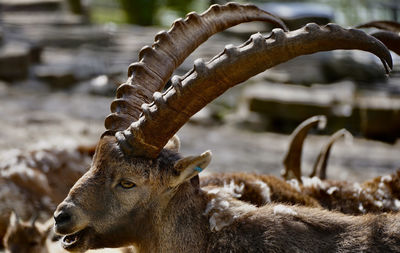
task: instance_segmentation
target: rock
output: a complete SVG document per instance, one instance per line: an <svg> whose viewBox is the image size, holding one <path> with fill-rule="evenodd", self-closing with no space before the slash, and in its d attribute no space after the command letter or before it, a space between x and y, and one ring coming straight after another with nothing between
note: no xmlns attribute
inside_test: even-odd
<svg viewBox="0 0 400 253"><path fill-rule="evenodd" d="M354 92L354 84L351 82L343 82L328 86L322 85L315 85L311 87L307 87L296 85L287 85L267 83L261 83L246 87L244 91L244 101L247 101L249 111L260 113L268 117L274 119L287 121L300 122L306 118L316 115L322 114L328 116L340 116L344 117L349 115L349 106L351 109L351 103Z"/></svg>
<svg viewBox="0 0 400 253"><path fill-rule="evenodd" d="M56 89L60 89L69 88L77 83L77 79L74 74L73 70L70 67L66 66L67 67L59 65L57 66L40 65L42 66L38 66L34 67L34 74L36 78L49 84L51 88Z"/></svg>
<svg viewBox="0 0 400 253"><path fill-rule="evenodd" d="M88 25L78 26L57 26L45 25L34 27L31 25L22 25L18 34L12 34L16 39L28 41L33 44L43 47L59 47L76 49L77 47L85 45L94 45L104 47L112 46L112 36L107 29L102 26L92 26ZM5 32L11 35L12 29L5 29Z"/></svg>
<svg viewBox="0 0 400 253"><path fill-rule="evenodd" d="M4 28L0 27L0 45L4 44L3 43L4 35L3 29Z"/></svg>
<svg viewBox="0 0 400 253"><path fill-rule="evenodd" d="M7 12L2 14L2 19L8 24L18 25L23 26L32 26L33 24L36 26L35 29L38 29L37 25L42 25L62 27L75 26L80 25L87 24L87 21L82 16L72 15L67 13L53 12Z"/></svg>
<svg viewBox="0 0 400 253"><path fill-rule="evenodd" d="M0 79L9 81L25 79L28 75L30 62L30 51L29 46L23 43L15 42L10 42L0 47Z"/></svg>
<svg viewBox="0 0 400 253"><path fill-rule="evenodd" d="M53 11L60 10L63 3L63 1L61 0L21 0L15 1L5 0L1 0L0 3L0 8L3 10L7 10L7 12L25 12L46 11Z"/></svg>
<svg viewBox="0 0 400 253"><path fill-rule="evenodd" d="M357 97L353 114L360 119L360 130L363 136L371 139L375 139L391 143L395 142L397 138L400 138L400 97L393 97L385 95L379 95L375 94L364 94Z"/></svg>
<svg viewBox="0 0 400 253"><path fill-rule="evenodd" d="M7 83L0 81L0 97L6 96L8 92L7 91Z"/></svg>
<svg viewBox="0 0 400 253"><path fill-rule="evenodd" d="M367 93L361 91L355 92L355 85L351 82L347 81L330 85L316 85L309 87L294 85L283 85L267 83L261 83L251 86L246 87L244 91L244 101L246 101L248 111L259 114L265 119L257 122L259 126L267 122L266 129L280 132L289 133L303 120L312 116L319 115L323 115L327 116L328 120L326 131L331 134L341 128L345 128L358 135L362 135L368 138L394 143L400 136L400 98L392 95L388 95L384 92L371 91Z"/></svg>
<svg viewBox="0 0 400 253"><path fill-rule="evenodd" d="M216 122L213 118L213 114L212 110L208 107L205 107L191 117L189 122L196 125L208 125L208 126L217 124L216 123Z"/></svg>
<svg viewBox="0 0 400 253"><path fill-rule="evenodd" d="M311 55L305 55L297 57L287 62L281 64L268 70L261 74L266 80L268 80L279 83L284 83L299 84L310 85L316 83L326 83L328 82L320 63L328 61L332 58L332 52L319 52Z"/></svg>
<svg viewBox="0 0 400 253"><path fill-rule="evenodd" d="M85 94L83 93L89 94L105 96L111 96L111 97L115 96L116 89L118 88L118 84L123 83L116 80L117 77L113 76L104 75L100 75L96 77L91 79L91 80L80 83L78 87L73 91L80 94Z"/></svg>
<svg viewBox="0 0 400 253"><path fill-rule="evenodd" d="M357 82L360 82L372 84L386 79L385 71L379 59L375 56L369 53L361 51L336 50L332 52L332 58L326 60L321 64L324 75L329 82L333 82L347 78L351 79Z"/></svg>
<svg viewBox="0 0 400 253"><path fill-rule="evenodd" d="M33 63L40 63L41 61L41 56L43 51L43 47L39 45L33 44L31 44L29 49L30 53L30 62Z"/></svg>
<svg viewBox="0 0 400 253"><path fill-rule="evenodd" d="M268 70L261 74L265 79L280 83L303 84L308 85L316 83L328 83L337 82L341 80L348 79L355 81L358 83L368 84L368 86L372 86L377 82L383 82L386 78L385 71L381 63L377 57L368 53L360 51L354 51L337 50L330 52L320 52L310 55L306 55L298 57Z"/></svg>

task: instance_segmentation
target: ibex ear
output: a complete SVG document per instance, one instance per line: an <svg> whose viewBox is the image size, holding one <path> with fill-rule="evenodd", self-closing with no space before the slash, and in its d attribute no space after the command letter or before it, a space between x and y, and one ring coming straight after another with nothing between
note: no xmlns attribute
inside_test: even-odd
<svg viewBox="0 0 400 253"><path fill-rule="evenodd" d="M14 228L18 227L19 223L19 218L15 212L13 210L10 215L9 223L9 227Z"/></svg>
<svg viewBox="0 0 400 253"><path fill-rule="evenodd" d="M200 173L203 170L207 167L211 160L212 156L211 152L210 151L206 151L199 156L190 156L183 158L179 160L174 164L174 168L175 170L178 174L179 175L172 179L170 183L170 187L175 187L183 183L184 182L189 180Z"/></svg>
<svg viewBox="0 0 400 253"><path fill-rule="evenodd" d="M168 142L165 146L164 148L170 150L177 152L179 152L180 146L181 142L180 144L180 140L178 136L179 135L174 135Z"/></svg>

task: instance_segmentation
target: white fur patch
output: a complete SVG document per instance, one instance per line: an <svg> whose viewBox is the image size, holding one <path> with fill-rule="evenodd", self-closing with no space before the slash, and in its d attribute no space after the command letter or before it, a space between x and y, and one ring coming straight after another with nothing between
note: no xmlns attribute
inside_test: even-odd
<svg viewBox="0 0 400 253"><path fill-rule="evenodd" d="M269 186L264 182L260 180L256 180L253 184L259 187L261 191L261 195L262 195L265 202L266 203L272 202L271 201L271 190Z"/></svg>
<svg viewBox="0 0 400 253"><path fill-rule="evenodd" d="M225 180L224 183L223 190L227 193L231 195L231 196L235 198L239 198L242 196L244 188L244 184L242 183L239 185L235 184L234 180L231 180L229 183L229 185Z"/></svg>
<svg viewBox="0 0 400 253"><path fill-rule="evenodd" d="M297 212L290 208L290 207L283 205L279 204L274 207L273 211L275 215L297 215Z"/></svg>
<svg viewBox="0 0 400 253"><path fill-rule="evenodd" d="M207 190L207 188L203 189L211 196L211 200L207 204L206 209L202 215L209 216L209 222L211 231L219 231L225 227L231 224L238 218L242 216L243 214L256 209L256 207L252 205L239 201L234 198L235 194L235 190L243 190L243 187L239 186L238 185L239 189L231 184L227 184L222 187L212 188Z"/></svg>
<svg viewBox="0 0 400 253"><path fill-rule="evenodd" d="M396 199L394 199L394 206L395 210L399 210L400 208L400 200Z"/></svg>
<svg viewBox="0 0 400 253"><path fill-rule="evenodd" d="M386 175L381 177L381 182L391 182L392 180L392 176L390 175Z"/></svg>
<svg viewBox="0 0 400 253"><path fill-rule="evenodd" d="M366 213L366 211L362 203L360 201L358 208L360 212L365 213Z"/></svg>
<svg viewBox="0 0 400 253"><path fill-rule="evenodd" d="M303 184L304 187L308 187L316 189L325 189L326 187L325 183L319 178L315 176L311 178L307 177L301 177Z"/></svg>
<svg viewBox="0 0 400 253"><path fill-rule="evenodd" d="M292 179L285 182L289 183L287 184L291 184L289 185L296 190L296 191L301 192L300 184L299 183L297 179Z"/></svg>
<svg viewBox="0 0 400 253"><path fill-rule="evenodd" d="M328 194L331 195L336 191L337 191L340 189L336 186L332 186L334 187L330 187L327 191Z"/></svg>

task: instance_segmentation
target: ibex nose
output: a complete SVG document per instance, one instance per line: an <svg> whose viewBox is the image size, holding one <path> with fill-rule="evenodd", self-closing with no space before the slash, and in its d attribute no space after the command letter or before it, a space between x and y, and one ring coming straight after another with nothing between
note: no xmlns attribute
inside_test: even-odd
<svg viewBox="0 0 400 253"><path fill-rule="evenodd" d="M67 223L71 220L71 216L68 212L64 211L62 211L54 214L54 218L56 226L61 226L63 224Z"/></svg>
<svg viewBox="0 0 400 253"><path fill-rule="evenodd" d="M56 233L60 233L63 234L68 232L74 225L73 218L74 214L72 210L71 205L67 203L63 203L58 206L58 207L54 214L55 228Z"/></svg>

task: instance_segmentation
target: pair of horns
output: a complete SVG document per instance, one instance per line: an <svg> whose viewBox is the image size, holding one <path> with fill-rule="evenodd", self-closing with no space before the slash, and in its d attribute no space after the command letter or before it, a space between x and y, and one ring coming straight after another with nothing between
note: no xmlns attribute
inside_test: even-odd
<svg viewBox="0 0 400 253"><path fill-rule="evenodd" d="M290 172L300 182L302 182L301 175L301 160L303 145L308 133L310 129L317 127L319 129L325 129L327 121L326 117L322 115L317 115L319 116L314 116L304 121L293 131L289 147L284 157L283 163L285 168L281 175L287 180L291 177ZM326 179L326 171L327 165L329 158L331 149L334 143L338 140L343 137L346 139L352 139L352 134L345 129L341 129L333 134L324 145L320 151L314 164L310 177L313 177L317 175L320 179Z"/></svg>
<svg viewBox="0 0 400 253"><path fill-rule="evenodd" d="M390 54L386 47L378 40L359 30L353 29L344 29L339 26L331 24L321 27L315 24L309 24L302 28L291 32L286 32L281 29L274 29L269 37L265 37L260 34L252 35L248 41L237 47L230 45L226 46L225 50L208 62L201 60L196 60L193 69L182 77L176 76L172 78L172 86L163 93L158 92L163 85L147 89L156 91L151 99L139 92L144 97L153 102L141 106L142 116L127 127L128 121L138 116L137 110L127 111L128 116L120 116L125 114L123 109L116 107L119 114L114 114L106 119L106 127L110 130L119 130L115 134L121 147L125 152L135 156L141 156L155 158L171 137L188 121L190 117L228 89L269 68L298 56L323 51L338 49L357 49L371 52L380 58L387 71L393 66ZM125 98L126 104L130 103L129 99L136 95L133 91L127 95L119 95ZM229 12L225 15L220 12L221 20L228 19L233 12ZM142 82L152 80L149 75L148 79L141 77ZM114 121L114 115L124 120ZM230 5L240 9L247 6ZM132 74L131 80L141 74ZM264 12L251 7L252 11ZM187 51L176 55L187 55ZM172 66L167 74L172 73ZM108 125L107 120L113 121ZM148 70L149 73L156 72Z"/></svg>

